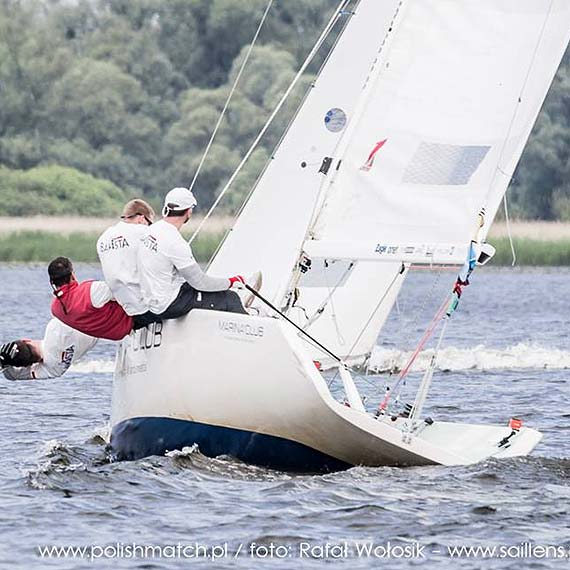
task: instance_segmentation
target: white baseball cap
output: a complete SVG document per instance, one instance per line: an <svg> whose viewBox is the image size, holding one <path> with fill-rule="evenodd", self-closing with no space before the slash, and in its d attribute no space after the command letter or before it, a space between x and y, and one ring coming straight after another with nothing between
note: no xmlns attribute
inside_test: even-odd
<svg viewBox="0 0 570 570"><path fill-rule="evenodd" d="M165 198L164 202L163 215L167 215L170 211L180 211L195 207L197 205L197 201L194 195L188 188L180 187L176 187L168 192Z"/></svg>

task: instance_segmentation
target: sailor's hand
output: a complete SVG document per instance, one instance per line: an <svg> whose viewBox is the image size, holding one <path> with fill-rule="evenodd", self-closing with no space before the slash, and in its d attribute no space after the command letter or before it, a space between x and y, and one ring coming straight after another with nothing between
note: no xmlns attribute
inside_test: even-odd
<svg viewBox="0 0 570 570"><path fill-rule="evenodd" d="M0 348L0 368L4 367L17 355L18 349L16 342L4 343Z"/></svg>
<svg viewBox="0 0 570 570"><path fill-rule="evenodd" d="M243 289L245 285L245 281L244 277L240 275L239 275L234 276L229 278L230 284L230 288L241 289Z"/></svg>

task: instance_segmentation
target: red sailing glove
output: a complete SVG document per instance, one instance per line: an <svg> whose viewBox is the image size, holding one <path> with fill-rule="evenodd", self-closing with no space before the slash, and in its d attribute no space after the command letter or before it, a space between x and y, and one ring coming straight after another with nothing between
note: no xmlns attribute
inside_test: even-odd
<svg viewBox="0 0 570 570"><path fill-rule="evenodd" d="M231 288L236 284L237 284L237 288L241 288L245 285L245 281L244 277L240 275L239 275L234 276L229 278L230 284L230 288Z"/></svg>
<svg viewBox="0 0 570 570"><path fill-rule="evenodd" d="M465 284L458 279L455 284L454 287L453 292L458 296L456 297L460 298L462 294L462 286Z"/></svg>

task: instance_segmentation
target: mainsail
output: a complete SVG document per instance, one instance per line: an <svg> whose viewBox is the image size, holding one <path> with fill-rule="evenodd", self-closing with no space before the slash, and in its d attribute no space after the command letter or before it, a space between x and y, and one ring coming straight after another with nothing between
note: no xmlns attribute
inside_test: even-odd
<svg viewBox="0 0 570 570"><path fill-rule="evenodd" d="M340 39L259 182L254 192L209 268L213 275L236 272L252 272L261 268L264 275L263 293L268 299L280 303L290 279L291 273L299 258L301 246L312 218L317 199L327 175L320 171L324 159L332 155L344 132L355 108L381 41L385 36L400 0L362 2L355 15L339 15L340 20L349 19Z"/></svg>
<svg viewBox="0 0 570 570"><path fill-rule="evenodd" d="M350 20L290 128L227 239L210 266L211 273L263 270L263 293L340 356L363 356L369 351L392 306L411 263L463 264L473 237L484 239L507 187L570 38L570 1L560 0L360 0ZM479 230L481 209L486 211L483 228Z"/></svg>
<svg viewBox="0 0 570 570"><path fill-rule="evenodd" d="M387 35L399 6L399 0L361 2L354 14L348 13L339 15L340 21L349 18L342 35L319 75L251 197L209 268L209 272L216 274L262 270L264 275L263 294L278 305L282 303L290 286L293 271L297 268L303 242L317 209L319 197L328 179L326 159L334 154L347 128L365 86L379 49ZM325 260L316 261L306 277L309 281L306 288L299 282L300 300L290 314L302 325L317 311L333 289L333 295L312 325L308 329L333 351L344 356L352 348L352 355L362 355L370 350L400 288L404 277L399 277L388 293L389 286L400 273L401 264L356 264L339 283L338 267L331 263L329 272L325 267ZM371 309L385 296L385 302L371 319ZM363 326L370 321L364 332Z"/></svg>
<svg viewBox="0 0 570 570"><path fill-rule="evenodd" d="M570 2L561 0L411 0L403 1L388 41L374 66L371 80L334 161L343 160L324 204L307 250L314 255L361 259L462 263L478 226L478 213L483 207L486 213L484 237L506 190L570 38L568 22Z"/></svg>

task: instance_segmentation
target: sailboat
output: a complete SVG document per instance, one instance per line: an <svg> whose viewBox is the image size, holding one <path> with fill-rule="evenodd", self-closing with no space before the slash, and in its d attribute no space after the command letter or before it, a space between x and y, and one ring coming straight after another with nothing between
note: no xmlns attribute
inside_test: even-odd
<svg viewBox="0 0 570 570"><path fill-rule="evenodd" d="M257 307L269 302L276 310L262 317L196 310L183 319L156 324L125 339L118 352L113 393L111 446L118 459L134 459L195 445L207 456L228 455L249 463L296 472L334 471L352 466L467 465L487 459L526 456L543 436L516 418L505 418L504 426L444 422L424 416L424 408L436 366L431 366L423 377L413 403L398 411L388 392L380 406L370 409L362 400L350 368L367 361L411 267L457 266L458 278L417 348L450 319L472 271L492 257L492 249L485 240L570 39L570 2L563 0L365 0L340 3L332 22L343 29L284 136L208 269L214 276L263 270L264 282ZM339 400L333 397L322 371L337 367L345 396Z"/></svg>

